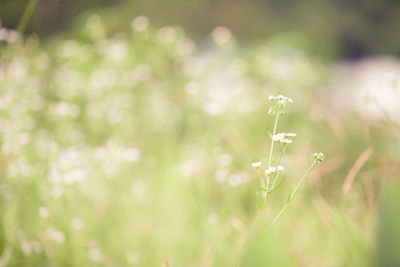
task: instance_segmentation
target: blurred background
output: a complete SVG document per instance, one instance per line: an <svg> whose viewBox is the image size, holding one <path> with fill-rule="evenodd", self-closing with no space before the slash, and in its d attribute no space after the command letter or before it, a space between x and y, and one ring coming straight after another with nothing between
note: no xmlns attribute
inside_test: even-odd
<svg viewBox="0 0 400 267"><path fill-rule="evenodd" d="M72 25L78 26L82 21L81 17L93 12L100 14L111 32L116 32L128 29L132 18L144 14L158 27L169 25L179 25L193 38L201 42L217 26L223 25L232 30L241 43L251 43L282 33L298 35L299 41L312 50L313 54L341 58L357 58L373 54L400 54L400 36L396 33L400 32L400 2L396 0L380 0L362 1L357 0L343 1L315 0L311 1L239 0L201 1L128 0L120 0L110 1L102 0L72 1L40 0L28 26L28 32L37 34L42 37L49 37L61 31L70 31ZM10 28L16 28L27 2L23 0L11 1L3 0L0 6L1 18L4 26Z"/></svg>
<svg viewBox="0 0 400 267"><path fill-rule="evenodd" d="M105 0L68 1L46 0L0 0L0 266L244 266L400 266L399 198L400 192L400 1L331 1L223 0L219 1ZM250 163L267 160L274 117L268 115L268 95L288 95L294 102L278 126L278 132L298 133L283 159L285 182L271 197L262 220L256 194L260 179ZM327 158L303 183L277 227L271 228L271 222L286 200L292 188L307 168L314 152L324 152Z"/></svg>

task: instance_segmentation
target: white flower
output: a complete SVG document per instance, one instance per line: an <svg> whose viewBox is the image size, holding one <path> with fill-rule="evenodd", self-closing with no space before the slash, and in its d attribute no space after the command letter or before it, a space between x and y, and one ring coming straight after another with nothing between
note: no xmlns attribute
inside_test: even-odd
<svg viewBox="0 0 400 267"><path fill-rule="evenodd" d="M278 99L279 103L293 103L293 100L291 98L281 95L279 95L275 98Z"/></svg>
<svg viewBox="0 0 400 267"><path fill-rule="evenodd" d="M282 143L289 144L293 142L291 139L283 138L284 139L280 139L281 144Z"/></svg>
<svg viewBox="0 0 400 267"><path fill-rule="evenodd" d="M265 175L267 176L275 172L276 172L276 168L272 166L269 167L269 168L265 170Z"/></svg>
<svg viewBox="0 0 400 267"><path fill-rule="evenodd" d="M285 138L286 137L294 137L298 134L294 133L279 133L277 134L276 134L271 138L275 141L279 141L283 143L292 143L292 140Z"/></svg>
<svg viewBox="0 0 400 267"><path fill-rule="evenodd" d="M265 170L265 175L268 176L273 173L278 172L280 172L284 170L284 167L280 165L277 167L270 166L268 169Z"/></svg>
<svg viewBox="0 0 400 267"><path fill-rule="evenodd" d="M279 133L277 134L276 134L272 137L273 141L278 141L282 140L285 136L285 134L283 133Z"/></svg>
<svg viewBox="0 0 400 267"><path fill-rule="evenodd" d="M279 104L293 103L293 100L290 98L282 95L274 96L272 96L272 95L267 98L271 101L278 101Z"/></svg>
<svg viewBox="0 0 400 267"><path fill-rule="evenodd" d="M251 164L252 167L256 169L259 169L261 167L262 163L263 162L255 162Z"/></svg>

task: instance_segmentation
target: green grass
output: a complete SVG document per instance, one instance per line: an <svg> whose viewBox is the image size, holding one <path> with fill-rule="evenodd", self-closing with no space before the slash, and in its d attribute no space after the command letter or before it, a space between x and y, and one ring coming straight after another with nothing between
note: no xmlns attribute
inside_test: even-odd
<svg viewBox="0 0 400 267"><path fill-rule="evenodd" d="M360 133L363 123L355 114L334 115L343 128L344 138L338 139L323 113L316 117L314 108L325 94L318 89L328 83L329 67L295 49L276 49L277 44L265 44L245 49L240 47L232 40L224 44L211 43L207 50L197 47L179 28L155 29L125 33L108 33L96 17L92 17L90 27L78 28L73 36L59 36L42 44L33 35L23 42L2 46L0 66L0 132L1 147L0 166L0 260L6 266L161 266L166 260L170 266L271 266L283 263L289 266L373 266L379 252L376 241L377 201L388 167L396 175L396 161L386 150L390 140L381 135L382 129L371 128L371 140L364 139ZM258 210L256 194L259 179L249 164L265 156L269 149L268 134L272 119L267 116L267 96L278 92L289 95L296 101L281 126L300 134L283 160L288 169L288 178L298 175L306 164L303 152L322 151L328 156L321 169L306 179L277 228L272 231L269 226L296 181L288 179L280 189L267 212L267 221L252 228ZM361 170L348 194L341 194L341 188L348 172L358 157L370 144L378 150ZM374 198L366 190L364 177L371 169ZM46 218L40 217L39 210L43 206L49 212ZM76 230L76 217L84 226ZM394 134L392 143L398 144L398 139Z"/></svg>

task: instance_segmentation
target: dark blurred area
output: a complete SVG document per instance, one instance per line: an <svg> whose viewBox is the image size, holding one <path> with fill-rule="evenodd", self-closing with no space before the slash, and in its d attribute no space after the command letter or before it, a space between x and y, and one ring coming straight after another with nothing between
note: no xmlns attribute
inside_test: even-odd
<svg viewBox="0 0 400 267"><path fill-rule="evenodd" d="M316 55L327 55L333 58L345 58L356 59L375 54L389 54L400 55L400 1L394 0L340 0L336 1L322 0L249 0L222 0L218 1L208 0L199 1L189 0L115 0L111 1L103 0L71 0L67 1L55 0L39 0L33 16L27 28L28 33L36 32L42 39L59 32L73 29L72 25L77 22L76 18L90 10L101 14L113 31L120 31L128 28L131 20L138 15L147 15L155 26L176 25L182 26L194 39L201 40L205 38L214 27L221 25L229 27L241 43L263 40L268 37L287 32L303 35L311 43L311 48ZM18 0L1 0L0 5L0 17L3 27L12 28L16 27L28 1Z"/></svg>

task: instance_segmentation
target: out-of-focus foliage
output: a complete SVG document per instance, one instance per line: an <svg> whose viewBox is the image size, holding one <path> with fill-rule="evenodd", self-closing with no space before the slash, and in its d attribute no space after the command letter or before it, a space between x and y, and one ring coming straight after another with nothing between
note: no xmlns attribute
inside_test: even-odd
<svg viewBox="0 0 400 267"><path fill-rule="evenodd" d="M256 226L258 227L254 233L250 240L246 251L244 254L241 266L252 266L256 267L267 266L271 266L271 265L288 267L292 266L296 266L292 261L287 253L283 248L280 242L275 233L268 222L263 222Z"/></svg>
<svg viewBox="0 0 400 267"><path fill-rule="evenodd" d="M342 1L320 0L285 1L277 0L253 0L249 1L235 0L210 1L164 0L115 0L111 1L101 0L72 0L66 1L40 0L32 21L29 26L29 30L44 36L66 28L74 22L77 15L87 10L95 10L103 14L112 29L118 31L122 28L126 29L131 18L146 13L156 25L183 25L190 35L202 40L215 26L224 25L233 30L241 41L252 40L258 40L285 32L291 32L307 37L303 39L305 47L316 54L331 57L342 57L357 58L369 54L385 53L400 54L400 36L394 33L400 32L400 3L396 0L378 0L364 1L352 0ZM15 28L18 23L27 2L20 0L2 0L0 4L0 19L5 27Z"/></svg>
<svg viewBox="0 0 400 267"><path fill-rule="evenodd" d="M253 266L254 256L262 262L283 262L300 266L372 266L375 258L374 236L375 206L382 180L388 172L398 174L398 155L390 149L399 142L388 127L377 126L354 114L343 115L332 110L324 90L329 74L328 68L297 47L276 39L239 51L235 38L227 28L219 27L213 30L207 49L201 49L178 27L153 28L145 17L136 18L127 32L110 32L98 15L91 15L72 37L61 36L42 45L36 36L2 46L0 68L0 136L1 146L0 169L0 262L7 266L206 266ZM313 151L325 151L327 159L298 192L292 205L273 234L266 228L254 229L253 223L257 210L256 190L259 180L249 165L266 154L269 119L267 115L267 95L283 92L295 100L292 111L283 124L285 128L298 133L297 141L281 164L288 166L287 181L282 187L282 192L267 210L272 215L281 204ZM348 172L363 150L372 145L377 151L365 165L347 194L342 194L341 188ZM276 258L267 259L260 253L265 249Z"/></svg>
<svg viewBox="0 0 400 267"><path fill-rule="evenodd" d="M398 181L392 180L386 185L381 205L381 207L378 228L378 243L377 241L378 251L377 266L385 266L392 267L400 265L400 256L398 252L398 249L400 245L400 229L398 226L400 222L400 216L398 212L398 205L400 202L400 185Z"/></svg>

